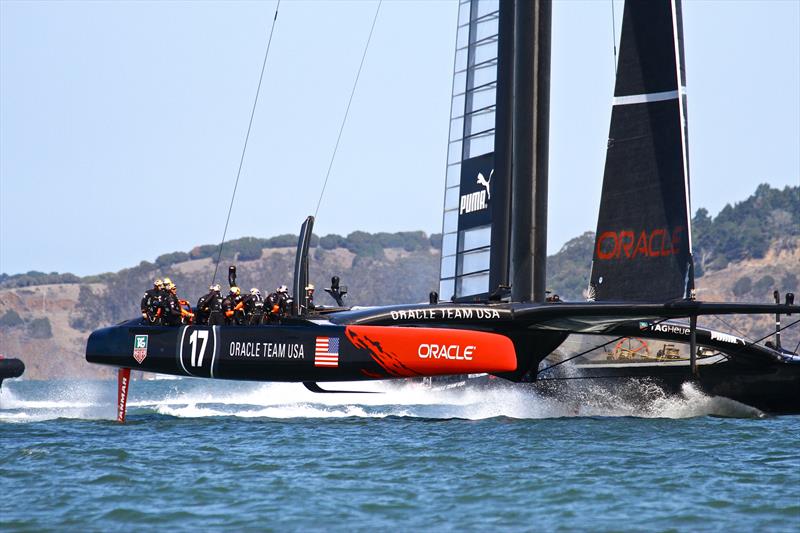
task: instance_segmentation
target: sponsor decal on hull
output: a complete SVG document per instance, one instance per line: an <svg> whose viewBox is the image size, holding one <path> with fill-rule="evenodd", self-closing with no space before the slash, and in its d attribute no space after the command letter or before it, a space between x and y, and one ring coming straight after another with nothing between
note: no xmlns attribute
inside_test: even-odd
<svg viewBox="0 0 800 533"><path fill-rule="evenodd" d="M314 363L316 367L338 367L339 359L339 337L316 337Z"/></svg>
<svg viewBox="0 0 800 533"><path fill-rule="evenodd" d="M650 325L650 330L655 332L668 333L685 336L689 336L691 331L689 327L679 326L671 324L656 324L651 326Z"/></svg>
<svg viewBox="0 0 800 533"><path fill-rule="evenodd" d="M518 365L512 341L503 335L478 331L424 328L399 328L375 326L346 326L346 337L357 348L368 351L373 360L378 363L389 376L408 377L514 371Z"/></svg>
<svg viewBox="0 0 800 533"><path fill-rule="evenodd" d="M286 343L243 341L230 341L227 354L231 357L242 357L286 359L304 359L304 349L302 343Z"/></svg>
<svg viewBox="0 0 800 533"><path fill-rule="evenodd" d="M452 308L415 309L391 311L391 318L395 321L417 321L428 320L432 321L449 320L483 320L502 319L500 310L495 309L454 307Z"/></svg>
<svg viewBox="0 0 800 533"><path fill-rule="evenodd" d="M136 363L142 364L147 355L148 335L136 335L134 339L133 354L133 358L138 362Z"/></svg>
<svg viewBox="0 0 800 533"><path fill-rule="evenodd" d="M711 331L710 334L712 340L734 344L745 344L745 341L733 335L714 331Z"/></svg>
<svg viewBox="0 0 800 533"><path fill-rule="evenodd" d="M473 353L477 347L471 345L463 347L458 344L447 345L429 344L420 344L418 348L418 356L422 359L432 358L437 359L464 360L471 361Z"/></svg>

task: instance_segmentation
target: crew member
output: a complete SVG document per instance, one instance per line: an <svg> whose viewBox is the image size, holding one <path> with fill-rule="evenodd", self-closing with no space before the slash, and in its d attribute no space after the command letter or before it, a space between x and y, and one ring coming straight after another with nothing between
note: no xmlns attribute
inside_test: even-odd
<svg viewBox="0 0 800 533"><path fill-rule="evenodd" d="M312 311L316 309L313 299L315 288L313 284L308 284L305 288L305 301L306 311Z"/></svg>
<svg viewBox="0 0 800 533"><path fill-rule="evenodd" d="M177 296L177 286L168 278L164 278L163 283L166 294L161 301L160 311L162 311L161 316L162 324L170 326L181 324L182 312L180 302Z"/></svg>
<svg viewBox="0 0 800 533"><path fill-rule="evenodd" d="M288 292L288 286L282 285L276 289L277 296L280 316L284 317L290 314L291 309L292 299Z"/></svg>
<svg viewBox="0 0 800 533"><path fill-rule="evenodd" d="M222 298L220 292L221 288L219 284L215 284L209 287L209 292L201 297L197 303L196 320L197 324L205 324L216 325L223 322L222 316Z"/></svg>
<svg viewBox="0 0 800 533"><path fill-rule="evenodd" d="M280 309L279 300L277 292L269 293L264 300L264 323L275 322L280 322Z"/></svg>
<svg viewBox="0 0 800 533"><path fill-rule="evenodd" d="M245 320L246 324L255 325L262 323L264 316L264 300L260 292L257 288L251 288L249 295L245 295L243 299Z"/></svg>
<svg viewBox="0 0 800 533"><path fill-rule="evenodd" d="M160 320L159 310L161 301L165 294L163 282L160 278L154 281L154 287L145 292L140 304L142 316L146 321L152 324L157 324Z"/></svg>
<svg viewBox="0 0 800 533"><path fill-rule="evenodd" d="M271 322L280 322L282 318L289 314L291 305L291 298L288 293L288 288L284 285L280 285L275 292L270 294L267 299L266 306L268 310L268 317Z"/></svg>
<svg viewBox="0 0 800 533"><path fill-rule="evenodd" d="M230 325L235 324L240 325L244 322L243 303L239 287L233 286L230 289L229 295L223 300L222 307L225 318L225 324Z"/></svg>

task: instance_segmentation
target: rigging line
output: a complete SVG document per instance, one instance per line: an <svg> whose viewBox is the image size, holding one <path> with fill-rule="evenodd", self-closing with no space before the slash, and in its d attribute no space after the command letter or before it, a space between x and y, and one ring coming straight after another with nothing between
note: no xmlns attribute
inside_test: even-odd
<svg viewBox="0 0 800 533"><path fill-rule="evenodd" d="M328 167L323 185L314 214L314 218L316 219L324 194L332 168L348 115L365 59L382 2L382 0L379 0L362 56L361 60L353 86L345 112L339 131L331 159Z"/></svg>
<svg viewBox="0 0 800 533"><path fill-rule="evenodd" d="M758 339L751 341L747 341L744 346L739 347L738 349L729 353L719 352L722 355L729 361L734 356L739 355L744 359L750 358L751 360L759 360L759 358L748 354L742 353L742 351L750 346L753 346L775 334L772 330L771 332ZM778 331L784 331L800 323L800 319L799 319L779 329ZM800 347L800 342L797 346ZM795 353L798 351L795 348Z"/></svg>
<svg viewBox="0 0 800 533"><path fill-rule="evenodd" d="M612 37L613 41L614 61L614 71L616 76L617 68L617 61L616 28L616 22L615 13L614 0L610 0L611 4L612 18Z"/></svg>
<svg viewBox="0 0 800 533"><path fill-rule="evenodd" d="M750 341L749 336L728 322L724 320L718 315L713 315L713 317L724 325L737 333L744 339Z"/></svg>
<svg viewBox="0 0 800 533"><path fill-rule="evenodd" d="M565 363L581 356L589 353L597 349L602 348L608 345L631 336L629 335L622 335L611 340L607 342L593 347L587 350L574 355L553 364L541 370L537 371L537 376L542 373L555 367ZM653 325L656 325L668 320L670 318L664 318L664 319L654 322L653 321Z"/></svg>
<svg viewBox="0 0 800 533"><path fill-rule="evenodd" d="M734 352L727 354L724 352L717 352L724 357L726 361L730 361L732 356L739 354L745 359L749 357L751 361L755 361L759 360L758 358L748 354L740 353L743 349L748 347L747 342L746 344ZM749 343L750 346L754 346L758 343L770 337L776 333L771 331L759 339L754 340L753 342ZM784 331L800 323L800 320L796 320L789 325L778 329L778 331ZM794 349L794 353L797 353L797 349L800 348L800 341ZM720 362L718 360L716 364Z"/></svg>
<svg viewBox="0 0 800 533"><path fill-rule="evenodd" d="M238 186L247 146L251 130L265 70L265 68L270 49L281 0L277 2L265 52L258 84L250 116L239 164L225 225L216 262L211 284L215 283L217 273L224 245L226 235Z"/></svg>
<svg viewBox="0 0 800 533"><path fill-rule="evenodd" d="M753 346L762 341L770 337L775 334L775 331L771 331L766 335L746 344L742 346L737 350L730 353L731 356L736 355L744 349L750 346ZM785 326L778 328L778 331L783 331L788 329L800 323L800 319L799 319L792 322Z"/></svg>
<svg viewBox="0 0 800 533"><path fill-rule="evenodd" d="M744 360L749 357L751 361L760 360L757 356L750 355L742 352L746 347L758 345L757 344L775 334L776 333L772 331L760 338L752 341L746 338L745 344L734 351L727 353L721 351L717 352L728 360L730 360L734 356L740 355ZM793 327L799 323L800 323L800 319L778 329L778 331L783 331ZM800 343L798 343L798 347L800 347ZM795 348L795 353L798 351Z"/></svg>

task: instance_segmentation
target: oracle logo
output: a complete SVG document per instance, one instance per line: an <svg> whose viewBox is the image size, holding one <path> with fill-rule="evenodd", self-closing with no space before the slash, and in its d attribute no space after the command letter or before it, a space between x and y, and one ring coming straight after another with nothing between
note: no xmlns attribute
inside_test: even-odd
<svg viewBox="0 0 800 533"><path fill-rule="evenodd" d="M419 344L418 349L418 356L422 359L437 359L460 360L466 360L470 361L474 358L472 356L476 348L473 344L462 348L460 345Z"/></svg>
<svg viewBox="0 0 800 533"><path fill-rule="evenodd" d="M637 234L633 230L611 231L606 231L600 234L596 246L595 255L599 260L622 259L633 259L638 256L651 257L661 257L673 255L680 253L682 240L685 227L678 226L671 233L665 228L654 229L649 232L643 230Z"/></svg>

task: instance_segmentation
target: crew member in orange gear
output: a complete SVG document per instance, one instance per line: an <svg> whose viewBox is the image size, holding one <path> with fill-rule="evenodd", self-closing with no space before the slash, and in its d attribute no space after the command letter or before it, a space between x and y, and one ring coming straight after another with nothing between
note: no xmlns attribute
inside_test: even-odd
<svg viewBox="0 0 800 533"><path fill-rule="evenodd" d="M184 306L188 307L188 302L179 299L177 295L177 286L168 278L164 278L164 285L167 295L162 302L162 307L163 313L162 317L164 325L180 325L181 323L190 324L193 322L194 315L191 311L184 308Z"/></svg>
<svg viewBox="0 0 800 533"><path fill-rule="evenodd" d="M223 300L222 304L223 312L225 316L225 323L229 325L233 324L240 325L244 322L244 305L239 287L233 286L230 289L229 295Z"/></svg>

